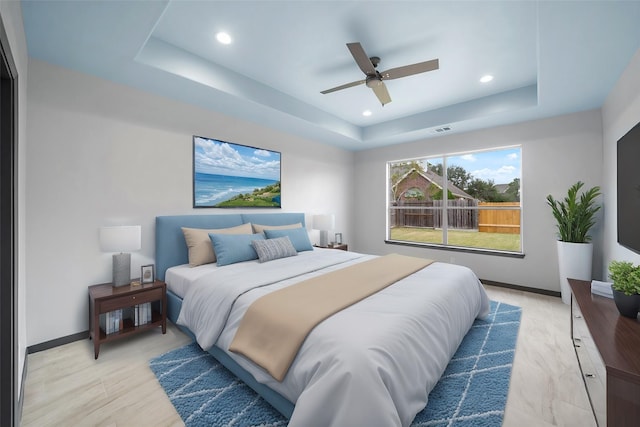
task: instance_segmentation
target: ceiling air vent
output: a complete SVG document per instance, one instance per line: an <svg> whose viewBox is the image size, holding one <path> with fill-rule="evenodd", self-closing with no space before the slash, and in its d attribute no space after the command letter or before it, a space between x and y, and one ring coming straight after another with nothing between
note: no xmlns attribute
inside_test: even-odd
<svg viewBox="0 0 640 427"><path fill-rule="evenodd" d="M449 126L443 126L443 127L435 129L435 132L440 133L451 131L451 127Z"/></svg>

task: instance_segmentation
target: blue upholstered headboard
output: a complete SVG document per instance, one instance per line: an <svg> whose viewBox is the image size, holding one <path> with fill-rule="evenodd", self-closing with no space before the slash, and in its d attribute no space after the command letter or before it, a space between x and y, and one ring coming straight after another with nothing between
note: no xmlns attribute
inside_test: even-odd
<svg viewBox="0 0 640 427"><path fill-rule="evenodd" d="M166 270L170 267L188 263L188 250L181 227L212 229L233 227L247 222L265 225L285 225L300 222L305 228L305 213L239 213L237 214L202 215L156 216L155 245L156 267L156 275L159 280L164 280Z"/></svg>

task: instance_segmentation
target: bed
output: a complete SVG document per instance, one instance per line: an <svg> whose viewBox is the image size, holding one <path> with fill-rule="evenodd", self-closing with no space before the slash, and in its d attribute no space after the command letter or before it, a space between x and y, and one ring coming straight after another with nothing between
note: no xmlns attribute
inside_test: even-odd
<svg viewBox="0 0 640 427"><path fill-rule="evenodd" d="M316 248L300 251L296 255L265 262L250 260L219 266L214 263L190 267L188 249L182 227L197 229L233 229L244 224L257 224L274 227L298 224L305 228L305 218L303 213L241 213L212 215L160 216L156 218L156 261L158 278L168 283L168 318L192 337L206 350L290 420L290 426L334 426L357 425L380 426L408 426L419 411L426 405L429 391L434 387L455 351L476 318L488 314L489 300L477 277L466 267L436 262L331 316L315 327L304 341L283 380L278 381L246 357L228 350L246 310L260 297L303 281L372 260L375 256L337 250Z"/></svg>

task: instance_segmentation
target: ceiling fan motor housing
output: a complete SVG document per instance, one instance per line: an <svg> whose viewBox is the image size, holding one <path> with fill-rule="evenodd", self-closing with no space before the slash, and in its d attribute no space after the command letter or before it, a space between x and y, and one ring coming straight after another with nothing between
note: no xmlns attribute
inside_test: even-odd
<svg viewBox="0 0 640 427"><path fill-rule="evenodd" d="M368 75L366 78L366 86L370 88L373 88L382 84L382 80L380 76L374 75Z"/></svg>

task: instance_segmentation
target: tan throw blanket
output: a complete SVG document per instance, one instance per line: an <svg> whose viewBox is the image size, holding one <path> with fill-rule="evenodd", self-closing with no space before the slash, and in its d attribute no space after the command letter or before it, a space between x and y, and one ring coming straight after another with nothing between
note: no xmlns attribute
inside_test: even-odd
<svg viewBox="0 0 640 427"><path fill-rule="evenodd" d="M258 299L250 305L228 350L245 356L263 368L278 381L283 380L300 347L312 329L323 320L340 311L431 264L433 260L390 254L330 272L273 292Z"/></svg>

